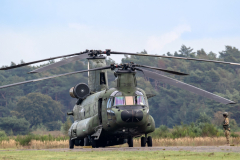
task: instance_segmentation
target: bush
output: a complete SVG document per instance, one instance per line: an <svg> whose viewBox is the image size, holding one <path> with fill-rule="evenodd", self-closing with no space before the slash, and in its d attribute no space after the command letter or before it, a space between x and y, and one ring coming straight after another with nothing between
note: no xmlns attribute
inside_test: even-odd
<svg viewBox="0 0 240 160"><path fill-rule="evenodd" d="M189 137L193 138L198 137L215 137L224 136L223 132L224 131L217 128L217 127L212 124L199 122L199 124L193 123L189 124L191 125L183 124L178 126L174 126L172 130L171 128L171 132L167 127L167 126L162 125L158 128L152 133L150 135L155 138L174 138Z"/></svg>
<svg viewBox="0 0 240 160"><path fill-rule="evenodd" d="M41 132L48 131L48 128L44 125L42 123L37 125L36 125L32 127L33 132L34 131Z"/></svg>
<svg viewBox="0 0 240 160"><path fill-rule="evenodd" d="M8 136L6 134L5 131L1 131L0 129L0 138L4 138Z"/></svg>
<svg viewBox="0 0 240 160"><path fill-rule="evenodd" d="M201 136L206 137L206 136L209 137L217 136L218 131L217 127L212 124L208 123L200 123L199 126L200 129L201 127L202 132Z"/></svg>
<svg viewBox="0 0 240 160"><path fill-rule="evenodd" d="M50 131L61 130L61 127L63 123L60 121L55 121L51 122L45 123L45 125L48 129Z"/></svg>
<svg viewBox="0 0 240 160"><path fill-rule="evenodd" d="M233 132L229 135L232 137L237 138L235 137L240 137L239 135Z"/></svg>
<svg viewBox="0 0 240 160"><path fill-rule="evenodd" d="M29 145L32 140L38 140L43 142L44 141L55 141L66 140L70 138L68 137L53 137L53 136L49 134L50 135L39 135L29 134L25 136L20 136L18 135L15 140L20 144L20 145L25 146Z"/></svg>
<svg viewBox="0 0 240 160"><path fill-rule="evenodd" d="M150 134L151 137L156 138L166 138L171 137L171 133L169 131L168 127L164 125L162 125L158 128L156 128L154 132Z"/></svg>
<svg viewBox="0 0 240 160"><path fill-rule="evenodd" d="M29 125L30 127L30 123L24 118L22 118L18 119L17 117L4 117L0 118L0 129L4 130L7 134L8 135L16 135L20 134L23 135L28 134L30 130Z"/></svg>
<svg viewBox="0 0 240 160"><path fill-rule="evenodd" d="M68 117L66 122L62 124L61 129L61 130L64 135L68 135L68 131L72 124L72 123L69 117Z"/></svg>

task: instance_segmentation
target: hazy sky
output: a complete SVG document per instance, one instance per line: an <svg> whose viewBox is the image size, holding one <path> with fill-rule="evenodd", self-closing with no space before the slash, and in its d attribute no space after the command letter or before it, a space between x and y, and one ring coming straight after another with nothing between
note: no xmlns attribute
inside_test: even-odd
<svg viewBox="0 0 240 160"><path fill-rule="evenodd" d="M151 54L162 54L179 50L182 44L192 47L195 51L203 48L208 52L212 51L216 53L225 49L225 45L230 45L240 49L240 0L198 0L200 1L192 0L169 0L165 1L157 0L117 0L53 0L0 0L0 66L5 65L9 65L11 61L18 63L23 59L26 62L56 56L74 53L88 49L111 49L115 51L134 52L140 52L145 49ZM119 62L120 57L111 57L115 60Z"/></svg>

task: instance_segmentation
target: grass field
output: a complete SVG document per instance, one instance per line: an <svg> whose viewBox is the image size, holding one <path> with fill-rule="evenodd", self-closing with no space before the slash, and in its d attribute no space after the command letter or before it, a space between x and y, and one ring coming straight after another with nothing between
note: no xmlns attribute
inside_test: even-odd
<svg viewBox="0 0 240 160"><path fill-rule="evenodd" d="M91 160L95 159L100 160L118 160L122 159L131 160L136 160L162 159L167 160L165 159L172 160L193 160L191 159L198 160L205 160L212 159L210 160L228 159L226 160L233 159L240 159L240 153L224 153L222 152L208 153L191 152L185 151L138 151L134 152L126 151L109 151L101 152L97 151L89 152L61 152L39 151L31 151L27 150L29 151L0 151L0 159L32 159L36 160L55 159L76 159Z"/></svg>
<svg viewBox="0 0 240 160"><path fill-rule="evenodd" d="M202 137L190 138L187 137L183 138L178 138L174 139L168 138L157 139L153 139L153 146L204 146L220 146L226 144L226 138L224 137ZM0 149L12 148L13 149L39 149L60 148L68 148L69 146L69 141L67 140L53 140L55 139L49 140L30 140L29 138L29 144L25 145L22 145L17 141L13 139L8 139L10 140L6 140L0 141ZM230 143L235 146L239 146L240 144L240 139L239 137L235 138L231 137L230 139ZM134 147L140 147L141 145L140 139L134 139ZM114 146L117 147L126 147L129 145L125 144L124 145Z"/></svg>

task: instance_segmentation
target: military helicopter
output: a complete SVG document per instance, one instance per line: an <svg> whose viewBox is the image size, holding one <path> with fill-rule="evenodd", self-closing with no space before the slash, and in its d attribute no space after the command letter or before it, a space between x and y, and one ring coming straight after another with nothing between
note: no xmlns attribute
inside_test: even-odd
<svg viewBox="0 0 240 160"><path fill-rule="evenodd" d="M3 68L0 68L0 70L6 70L28 65L59 58L70 57L61 61L37 69L30 72L31 73L39 73L69 63L83 59L88 59L88 70L84 70L61 74L22 82L1 86L0 89L17 85L55 78L58 77L81 73L88 72L88 85L81 82L70 89L70 96L77 99L76 104L71 112L68 112L67 115L73 115L74 121L68 132L69 138L69 148L72 149L76 146L92 146L93 148L117 145L128 143L128 147L133 147L133 138L137 137L141 137L141 146L144 147L147 145L152 148L152 138L147 135L155 130L155 123L153 118L149 113L149 108L148 99L154 96L150 93L145 93L145 91L137 87L137 83L136 76L137 72L142 73L147 77L153 79L178 87L197 94L224 104L234 104L235 102L193 86L168 77L162 74L157 73L149 70L156 70L181 76L185 76L189 74L150 66L135 64L132 62L124 64L112 64L109 66L106 65L106 57L103 55L119 54L141 56L157 57L188 60L219 63L234 65L240 65L239 63L190 58L159 55L141 54L133 53L117 52L107 49L106 51L96 50L87 50L82 52L61 56L40 60ZM115 88L109 88L108 85L107 69L114 71L115 78Z"/></svg>

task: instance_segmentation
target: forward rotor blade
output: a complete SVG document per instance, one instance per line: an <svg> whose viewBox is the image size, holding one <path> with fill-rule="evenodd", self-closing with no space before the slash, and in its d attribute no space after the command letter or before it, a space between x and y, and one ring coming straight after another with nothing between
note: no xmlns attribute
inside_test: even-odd
<svg viewBox="0 0 240 160"><path fill-rule="evenodd" d="M141 67L153 69L165 72L177 75L184 75L182 76L187 75L188 75L188 74L180 72L168 70L160 68L149 66L141 65L137 65L135 66Z"/></svg>
<svg viewBox="0 0 240 160"><path fill-rule="evenodd" d="M182 82L165 76L160 74L155 73L150 71L138 68L135 68L138 70L143 72L145 76L153 79L158 80L165 83L178 87L197 94L202 96L216 101L221 103L228 104L234 104L236 103L232 101L219 96L196 87Z"/></svg>
<svg viewBox="0 0 240 160"><path fill-rule="evenodd" d="M53 76L41 78L27 81L17 83L1 86L0 85L0 89L14 86L28 83L40 81L48 79L56 78L58 77L70 75L84 72L92 71L101 70L108 69L112 68L109 66L105 66L107 67L96 68L88 70L77 71L63 74Z"/></svg>
<svg viewBox="0 0 240 160"><path fill-rule="evenodd" d="M64 65L78 60L84 59L89 57L88 54L80 54L80 55L69 58L55 63L39 68L28 73L38 73L49 70L50 69Z"/></svg>
<svg viewBox="0 0 240 160"><path fill-rule="evenodd" d="M72 56L78 55L83 53L80 53L82 52L78 53L77 53L66 55L55 57L44 59L36 61L26 63L20 64L13 66L2 68L0 68L0 70L6 70L20 67L29 65L41 62L55 59L67 57Z"/></svg>
<svg viewBox="0 0 240 160"><path fill-rule="evenodd" d="M183 57L167 56L161 55L157 55L145 54L129 53L123 52L119 52L111 51L110 54L119 54L132 55L141 56L156 57L168 58L179 59L189 60L200 61L209 62L220 63L225 64L236 65L240 65L240 63L227 62L221 61L210 60L202 59L191 58Z"/></svg>

